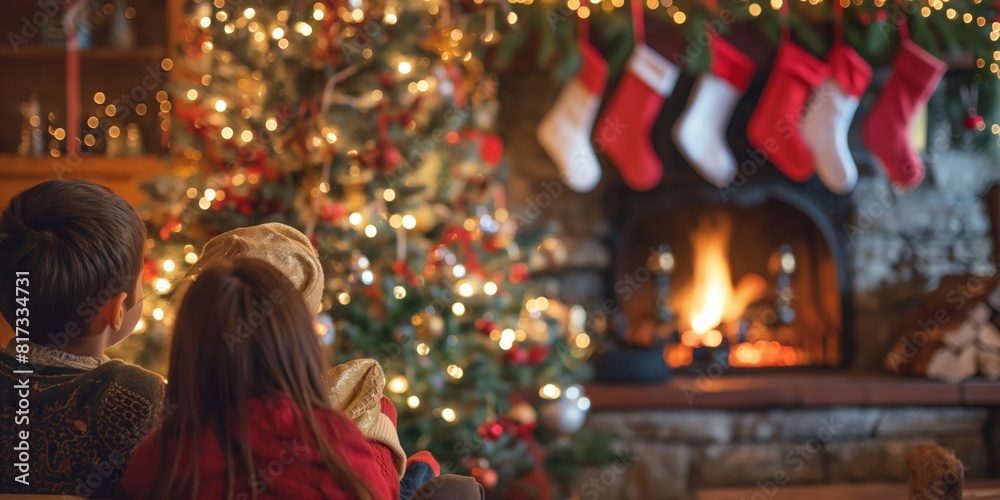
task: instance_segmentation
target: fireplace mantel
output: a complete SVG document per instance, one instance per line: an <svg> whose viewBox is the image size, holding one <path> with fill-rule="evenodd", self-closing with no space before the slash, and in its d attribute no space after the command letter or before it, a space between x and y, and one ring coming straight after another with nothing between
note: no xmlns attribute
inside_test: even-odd
<svg viewBox="0 0 1000 500"><path fill-rule="evenodd" d="M863 407L920 406L1000 406L1000 384L978 379L959 384L949 384L932 380L873 375L834 373L789 373L785 374L740 374L715 377L678 376L663 384L637 385L589 384L586 388L593 410L692 409L815 408L842 406Z"/></svg>

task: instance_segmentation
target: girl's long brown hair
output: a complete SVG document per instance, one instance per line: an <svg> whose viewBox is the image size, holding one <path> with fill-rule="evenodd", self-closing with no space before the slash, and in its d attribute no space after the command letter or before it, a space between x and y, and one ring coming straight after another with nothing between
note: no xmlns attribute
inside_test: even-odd
<svg viewBox="0 0 1000 500"><path fill-rule="evenodd" d="M168 375L167 400L178 406L163 422L160 469L149 492L151 498L171 499L197 496L200 440L204 431L209 430L216 436L224 455L227 473L227 499L233 498L240 482L256 499L257 491L246 483L255 468L248 437L247 404L250 399L283 395L294 403L299 426L308 444L319 452L334 480L359 498L371 499L377 496L333 448L313 413L313 409L329 409L321 377L324 365L308 308L290 281L275 268L263 261L249 258L238 258L228 262L221 262L203 271L188 288L176 314Z"/></svg>

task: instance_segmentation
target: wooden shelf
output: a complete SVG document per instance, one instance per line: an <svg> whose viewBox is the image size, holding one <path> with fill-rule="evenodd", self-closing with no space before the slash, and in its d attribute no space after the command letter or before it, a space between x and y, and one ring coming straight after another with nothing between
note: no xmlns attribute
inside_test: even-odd
<svg viewBox="0 0 1000 500"><path fill-rule="evenodd" d="M160 46L150 46L125 49L113 47L98 47L83 49L79 52L82 60L113 61L149 61L161 59L165 56L166 52L165 48ZM0 58L17 59L65 59L67 51L64 47L54 46L24 46L15 48L3 45L0 49Z"/></svg>
<svg viewBox="0 0 1000 500"><path fill-rule="evenodd" d="M595 383L587 384L586 391L595 410L679 409L684 408L741 409L764 408L810 408L844 406L1000 406L1000 383L990 383L980 379L975 379L958 384L950 384L926 379L843 373L814 373L790 372L786 375L733 375L710 379L706 377L678 376L665 383L650 385L618 385Z"/></svg>
<svg viewBox="0 0 1000 500"><path fill-rule="evenodd" d="M0 154L0 206L5 206L8 200L17 193L39 183L58 178L75 179L85 179L107 186L120 194L133 205L137 205L144 201L144 195L139 186L141 182L155 176L170 173L170 158L151 155L135 157L117 157L111 158L96 154L81 158L77 165L70 164L65 157L59 158L46 157L30 158L12 154Z"/></svg>

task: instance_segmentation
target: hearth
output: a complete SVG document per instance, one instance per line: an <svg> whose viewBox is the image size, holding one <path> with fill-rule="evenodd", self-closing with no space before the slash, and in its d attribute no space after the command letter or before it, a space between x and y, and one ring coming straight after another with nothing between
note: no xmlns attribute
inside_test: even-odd
<svg viewBox="0 0 1000 500"><path fill-rule="evenodd" d="M628 328L622 333L629 344L662 347L667 365L678 370L696 370L714 364L736 369L811 367L841 367L847 363L851 300L846 234L841 230L847 215L847 202L819 186L795 184L764 178L722 191L701 182L669 182L656 191L630 197L617 237L613 290ZM645 273L654 278L638 283Z"/></svg>

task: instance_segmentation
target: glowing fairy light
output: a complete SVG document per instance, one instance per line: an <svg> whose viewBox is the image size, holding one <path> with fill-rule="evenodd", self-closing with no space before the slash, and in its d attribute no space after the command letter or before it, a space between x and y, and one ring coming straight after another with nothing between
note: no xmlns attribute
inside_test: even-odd
<svg viewBox="0 0 1000 500"><path fill-rule="evenodd" d="M400 375L393 378L389 381L388 386L389 390L395 393L401 393L405 392L408 388L408 382L405 377Z"/></svg>
<svg viewBox="0 0 1000 500"><path fill-rule="evenodd" d="M558 398L562 393L561 389L557 386L553 384L549 383L542 386L539 391L539 395L543 398L553 400Z"/></svg>

